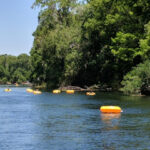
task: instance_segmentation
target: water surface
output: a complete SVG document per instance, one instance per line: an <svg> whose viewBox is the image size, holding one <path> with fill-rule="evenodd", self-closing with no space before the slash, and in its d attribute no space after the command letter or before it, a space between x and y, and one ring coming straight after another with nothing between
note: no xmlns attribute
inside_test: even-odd
<svg viewBox="0 0 150 150"><path fill-rule="evenodd" d="M131 97L123 96L117 93L99 93L95 96L87 96L81 92L70 95L63 93L57 95L46 92L40 95L35 95L26 92L26 88L12 88L12 93L4 92L4 87L0 87L0 149L3 150L104 150L111 150L150 149L150 97ZM123 113L121 115L105 114L100 114L99 107L103 105L119 105L123 109Z"/></svg>

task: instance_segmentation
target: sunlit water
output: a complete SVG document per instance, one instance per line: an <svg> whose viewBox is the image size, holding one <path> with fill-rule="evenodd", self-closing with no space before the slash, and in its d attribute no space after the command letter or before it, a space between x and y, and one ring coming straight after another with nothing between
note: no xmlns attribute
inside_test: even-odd
<svg viewBox="0 0 150 150"><path fill-rule="evenodd" d="M150 97L132 97L122 96L116 93L99 93L95 96L86 96L85 93L81 92L70 95L63 93L59 94L43 93L40 95L35 95L26 92L26 88L12 88L12 92L4 92L4 88L2 86L0 89L0 150L121 150L150 149ZM121 115L107 114L100 114L99 107L103 105L119 105L123 109L123 113Z"/></svg>

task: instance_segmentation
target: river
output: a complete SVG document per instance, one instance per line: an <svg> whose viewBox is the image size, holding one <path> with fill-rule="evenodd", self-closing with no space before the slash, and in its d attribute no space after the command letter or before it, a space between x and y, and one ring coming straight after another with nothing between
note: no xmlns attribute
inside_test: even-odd
<svg viewBox="0 0 150 150"><path fill-rule="evenodd" d="M0 150L121 150L150 149L150 97L130 97L115 93L96 93L96 96L86 96L84 92L76 92L75 94L69 95L65 93L58 94L53 94L50 92L45 92L40 95L35 95L26 92L26 88L13 87L11 92L4 92L4 87L0 87ZM124 110L120 115L108 114L100 114L99 107L103 105L118 105Z"/></svg>

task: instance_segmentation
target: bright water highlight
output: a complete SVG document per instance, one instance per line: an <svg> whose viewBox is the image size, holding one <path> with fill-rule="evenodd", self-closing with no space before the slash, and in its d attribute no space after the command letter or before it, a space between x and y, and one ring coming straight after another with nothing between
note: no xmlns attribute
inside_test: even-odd
<svg viewBox="0 0 150 150"><path fill-rule="evenodd" d="M66 94L65 92L60 94L44 93L40 95L35 95L26 92L26 88L11 88L12 92L9 93L5 92L3 86L0 90L0 150L121 150L150 149L150 97L132 97L122 96L116 93L99 93L95 96L86 96L84 92L81 92L70 95ZM100 114L99 107L103 105L119 105L123 110L123 114Z"/></svg>

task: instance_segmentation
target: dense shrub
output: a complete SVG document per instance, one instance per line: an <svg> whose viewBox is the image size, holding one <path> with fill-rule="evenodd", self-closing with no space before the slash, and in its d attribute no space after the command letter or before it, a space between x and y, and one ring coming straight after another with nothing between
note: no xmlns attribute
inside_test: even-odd
<svg viewBox="0 0 150 150"><path fill-rule="evenodd" d="M145 63L140 64L136 67L134 67L132 71L131 71L125 75L123 80L121 84L122 84L123 88L121 88L121 92L122 91L126 94L138 94L142 92L147 89L148 89L148 88L150 84L150 61L148 60L144 62Z"/></svg>

